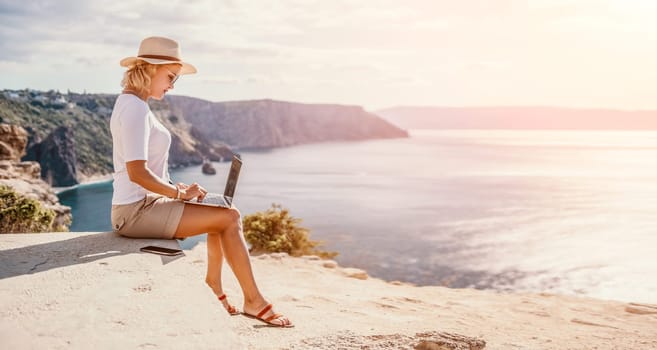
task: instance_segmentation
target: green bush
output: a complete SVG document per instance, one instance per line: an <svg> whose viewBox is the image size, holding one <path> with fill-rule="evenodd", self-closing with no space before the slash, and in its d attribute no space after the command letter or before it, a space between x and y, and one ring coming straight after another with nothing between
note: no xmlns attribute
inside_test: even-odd
<svg viewBox="0 0 657 350"><path fill-rule="evenodd" d="M25 197L17 193L10 186L0 185L0 233L42 232L61 231L66 231L67 227L53 227L54 221L56 215L54 211L42 207L40 201Z"/></svg>
<svg viewBox="0 0 657 350"><path fill-rule="evenodd" d="M311 255L316 255L326 259L335 257L339 253L317 250L316 248L321 242L309 240L309 230L298 225L303 220L289 216L289 210L278 204L272 204L272 207L264 212L259 212L243 217L243 230L245 238L251 247L250 252L256 254L275 252L285 252L292 256Z"/></svg>

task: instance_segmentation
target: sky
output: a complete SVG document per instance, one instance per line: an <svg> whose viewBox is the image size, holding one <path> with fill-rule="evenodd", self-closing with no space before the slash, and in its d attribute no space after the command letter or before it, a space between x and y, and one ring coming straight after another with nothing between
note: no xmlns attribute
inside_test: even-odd
<svg viewBox="0 0 657 350"><path fill-rule="evenodd" d="M274 1L202 0L159 1L141 0L86 0L0 0L0 89L31 89L118 94L123 70L118 63L123 57L136 55L140 41L147 36L167 36L180 42L183 59L197 66L199 73L182 77L170 93L220 101L268 98L296 102L359 105L368 110L404 105L423 106L545 106L629 109L657 109L657 25L657 1L649 0L339 0L278 0Z"/></svg>

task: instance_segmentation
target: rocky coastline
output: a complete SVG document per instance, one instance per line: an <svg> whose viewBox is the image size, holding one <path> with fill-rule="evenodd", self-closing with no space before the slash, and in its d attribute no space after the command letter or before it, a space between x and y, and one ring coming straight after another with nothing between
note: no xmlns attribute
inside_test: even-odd
<svg viewBox="0 0 657 350"><path fill-rule="evenodd" d="M21 161L21 158L25 153L28 137L26 130L19 126L6 124L0 124L0 184L9 186L15 191L23 196L37 200L47 209L53 210L56 214L55 221L55 225L60 226L66 226L66 223L71 221L71 208L60 204L58 199L55 193L48 183L41 179L41 168L40 164L34 161Z"/></svg>
<svg viewBox="0 0 657 350"><path fill-rule="evenodd" d="M150 100L149 104L154 114L172 134L169 162L171 168L199 165L206 159L214 162L230 160L233 154L245 149L263 149L332 141L353 141L371 139L408 137L408 133L358 106L349 106L334 104L307 104L266 99L247 101L215 102L183 96L167 96L163 101ZM88 178L109 175L112 171L112 143L109 125L113 104L117 95L107 94L81 94L69 92L65 94L55 91L5 90L0 93L0 122L22 126L27 132L28 140L23 161L35 161L39 163L41 178L50 185L57 187L68 187L84 181Z"/></svg>
<svg viewBox="0 0 657 350"><path fill-rule="evenodd" d="M26 89L22 90L4 90L0 92L0 123L4 123L0 132L0 183L8 186L26 197L36 199L55 212L57 223L70 222L71 209L59 203L56 193L73 188L79 184L110 180L112 170L111 135L109 129L109 121L116 95L65 93ZM408 133L360 107L331 104L307 104L265 99L248 101L214 102L182 96L167 96L163 101L149 101L153 113L172 133L169 165L173 168L202 164L204 159L215 162L230 160L234 153L246 149L264 149L322 142L408 137Z"/></svg>

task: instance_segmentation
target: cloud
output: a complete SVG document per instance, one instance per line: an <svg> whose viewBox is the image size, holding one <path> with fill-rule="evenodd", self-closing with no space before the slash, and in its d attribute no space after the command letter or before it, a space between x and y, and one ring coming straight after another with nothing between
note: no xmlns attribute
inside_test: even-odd
<svg viewBox="0 0 657 350"><path fill-rule="evenodd" d="M7 71L5 75L12 83L40 81L45 86L54 82L74 86L99 83L93 89L113 91L120 71L117 60L136 53L141 39L153 35L169 36L181 42L183 57L199 67L200 74L179 87L181 91L203 94L230 94L231 98L259 98L258 94L276 93L279 98L311 100L351 99L344 102L384 104L398 98L430 100L437 91L445 91L460 104L490 98L490 88L501 90L495 95L528 97L532 92L522 87L538 83L552 87L536 93L535 100L575 100L587 90L606 96L612 95L614 86L634 84L628 77L646 76L657 57L657 49L645 44L657 40L657 31L652 23L657 5L650 1L596 0L475 0L465 1L441 0L331 0L281 0L270 2L224 0L171 0L164 3L152 0L57 0L0 0L0 62L3 67L24 67ZM596 76L614 77L615 84L590 84ZM579 90L566 92L558 87L565 77ZM98 76L73 78L81 72L101 72ZM104 88L102 81L112 81Z"/></svg>

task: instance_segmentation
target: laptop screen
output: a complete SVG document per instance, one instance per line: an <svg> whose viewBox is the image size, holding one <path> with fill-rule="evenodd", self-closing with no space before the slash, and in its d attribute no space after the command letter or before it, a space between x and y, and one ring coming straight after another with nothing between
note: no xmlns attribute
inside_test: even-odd
<svg viewBox="0 0 657 350"><path fill-rule="evenodd" d="M233 198L242 163L241 159L240 159L239 155L233 155L233 158L224 193L224 196L228 197L232 199Z"/></svg>

